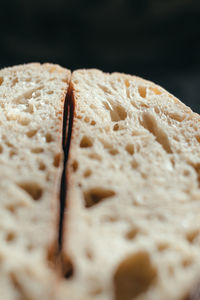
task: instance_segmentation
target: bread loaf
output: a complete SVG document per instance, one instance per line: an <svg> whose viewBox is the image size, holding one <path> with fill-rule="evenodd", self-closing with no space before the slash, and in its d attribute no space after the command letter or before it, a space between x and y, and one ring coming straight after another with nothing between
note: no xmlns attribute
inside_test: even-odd
<svg viewBox="0 0 200 300"><path fill-rule="evenodd" d="M50 248L57 242L58 236L60 182L63 165L62 136L62 128L64 103L70 78L70 72L56 65L35 63L8 68L0 70L0 298L6 300L28 300L51 299L55 282L55 272L51 270L48 257Z"/></svg>
<svg viewBox="0 0 200 300"><path fill-rule="evenodd" d="M48 64L29 64L0 70L0 260L0 298L6 300L134 300L199 300L200 260L199 250L200 246L200 130L199 125L200 117L162 88L153 83L137 77L117 73L107 74L97 70L76 70L70 80L70 72L56 65ZM62 261L65 278L59 277L59 260L53 265L51 254L58 244L59 223L65 225L60 229L62 246ZM60 188L62 171L66 160L66 179L67 189L65 213L60 212ZM62 137L64 105L67 94L71 109L71 114L66 125L69 138L66 145L66 136ZM62 144L71 149L65 148L65 162L63 158Z"/></svg>
<svg viewBox="0 0 200 300"><path fill-rule="evenodd" d="M71 104L74 108L72 135L67 168L67 192L63 243L63 267L66 271L67 279L63 280L60 289L60 299L83 300L89 299L106 300L183 300L200 277L200 125L200 116L194 113L176 98L156 84L137 77L117 73L107 74L97 70L78 70L73 73L71 81L72 95Z"/></svg>

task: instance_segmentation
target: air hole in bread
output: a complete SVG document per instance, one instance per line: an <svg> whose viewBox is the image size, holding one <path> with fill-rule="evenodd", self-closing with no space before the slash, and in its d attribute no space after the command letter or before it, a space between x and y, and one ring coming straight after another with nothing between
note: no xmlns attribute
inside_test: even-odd
<svg viewBox="0 0 200 300"><path fill-rule="evenodd" d="M102 221L105 222L109 222L113 223L119 221L119 218L116 216L111 216L107 215L109 216L103 216Z"/></svg>
<svg viewBox="0 0 200 300"><path fill-rule="evenodd" d="M7 242L11 242L15 240L16 236L16 233L12 231L11 231L7 233L5 239Z"/></svg>
<svg viewBox="0 0 200 300"><path fill-rule="evenodd" d="M118 84L114 81L110 80L112 81L109 82L113 90L118 91ZM112 90L111 93L112 94L113 94Z"/></svg>
<svg viewBox="0 0 200 300"><path fill-rule="evenodd" d="M89 249L86 249L85 254L88 260L93 260L93 254L91 250L92 249L87 248Z"/></svg>
<svg viewBox="0 0 200 300"><path fill-rule="evenodd" d="M133 159L131 162L131 167L134 169L138 168L139 164L136 160L137 159Z"/></svg>
<svg viewBox="0 0 200 300"><path fill-rule="evenodd" d="M3 148L0 144L0 154L3 153Z"/></svg>
<svg viewBox="0 0 200 300"><path fill-rule="evenodd" d="M49 143L53 141L53 138L51 134L49 133L48 132L45 136L47 144L48 143Z"/></svg>
<svg viewBox="0 0 200 300"><path fill-rule="evenodd" d="M89 158L100 161L102 160L102 158L99 154L95 153L90 153L88 156Z"/></svg>
<svg viewBox="0 0 200 300"><path fill-rule="evenodd" d="M106 86L99 83L97 84L102 91L103 89L103 92L108 94L112 94L112 91Z"/></svg>
<svg viewBox="0 0 200 300"><path fill-rule="evenodd" d="M19 153L18 152L16 149L14 149L10 151L9 154L10 159L11 158Z"/></svg>
<svg viewBox="0 0 200 300"><path fill-rule="evenodd" d="M24 298L26 299L22 293L23 293L21 286L21 284L20 284L18 279L15 273L13 272L15 271L8 273L10 276L10 281L12 284L14 291L16 291L19 296L20 294L20 298L18 298L18 299L22 298L20 299L24 300Z"/></svg>
<svg viewBox="0 0 200 300"><path fill-rule="evenodd" d="M131 134L133 136L140 136L141 134L141 132L137 130L133 130Z"/></svg>
<svg viewBox="0 0 200 300"><path fill-rule="evenodd" d="M130 83L128 79L125 79L124 82L126 87L128 88L130 85Z"/></svg>
<svg viewBox="0 0 200 300"><path fill-rule="evenodd" d="M142 98L146 98L146 87L142 86L138 86L138 90L139 94Z"/></svg>
<svg viewBox="0 0 200 300"><path fill-rule="evenodd" d="M105 149L108 149L109 153L114 156L115 155L119 153L120 152L116 149L114 149L112 144L103 139L100 139L101 142Z"/></svg>
<svg viewBox="0 0 200 300"><path fill-rule="evenodd" d="M90 176L91 176L92 172L91 169L86 169L84 172L83 176L86 178Z"/></svg>
<svg viewBox="0 0 200 300"><path fill-rule="evenodd" d="M174 138L173 139L178 142L180 142L180 138L176 135L172 137Z"/></svg>
<svg viewBox="0 0 200 300"><path fill-rule="evenodd" d="M148 178L148 174L144 172L141 172L141 174L142 178L147 179Z"/></svg>
<svg viewBox="0 0 200 300"><path fill-rule="evenodd" d="M19 123L24 126L26 126L30 123L30 119L23 117L22 117L17 120L18 122Z"/></svg>
<svg viewBox="0 0 200 300"><path fill-rule="evenodd" d="M91 138L87 136L83 136L80 143L80 147L83 148L88 148L93 146L93 142Z"/></svg>
<svg viewBox="0 0 200 300"><path fill-rule="evenodd" d="M137 235L140 231L138 228L134 227L135 228L132 228L127 232L125 236L127 240L133 240Z"/></svg>
<svg viewBox="0 0 200 300"><path fill-rule="evenodd" d="M32 114L34 113L34 105L31 103L29 103L27 109L24 110L24 111L29 113Z"/></svg>
<svg viewBox="0 0 200 300"><path fill-rule="evenodd" d="M173 112L167 111L165 113L169 118L174 120L178 122L181 122L185 119L186 115L182 113L177 112Z"/></svg>
<svg viewBox="0 0 200 300"><path fill-rule="evenodd" d="M160 95L161 93L161 91L156 87L149 87L150 90L156 95Z"/></svg>
<svg viewBox="0 0 200 300"><path fill-rule="evenodd" d="M37 153L35 154L40 153L44 152L44 149L40 147L38 147L31 149L32 154L33 153Z"/></svg>
<svg viewBox="0 0 200 300"><path fill-rule="evenodd" d="M173 167L175 167L175 161L174 157L171 157L170 160Z"/></svg>
<svg viewBox="0 0 200 300"><path fill-rule="evenodd" d="M73 172L76 172L78 169L78 161L76 160L75 159L72 163L72 168Z"/></svg>
<svg viewBox="0 0 200 300"><path fill-rule="evenodd" d="M47 94L50 95L54 93L54 92L50 90L51 91L47 91Z"/></svg>
<svg viewBox="0 0 200 300"><path fill-rule="evenodd" d="M51 177L49 172L47 172L45 178L45 179L47 182L51 180L50 179Z"/></svg>
<svg viewBox="0 0 200 300"><path fill-rule="evenodd" d="M114 122L118 121L125 120L127 116L127 112L125 110L122 106L118 104L118 106L117 104L114 108L114 110L110 111L111 119Z"/></svg>
<svg viewBox="0 0 200 300"><path fill-rule="evenodd" d="M145 108L149 108L149 105L147 103L143 102L141 102L140 105L140 107Z"/></svg>
<svg viewBox="0 0 200 300"><path fill-rule="evenodd" d="M56 72L57 68L57 66L49 66L48 69L49 73L53 73ZM52 78L57 79L55 77ZM65 83L64 79L63 80ZM55 75L54 74L54 76L55 76Z"/></svg>
<svg viewBox="0 0 200 300"><path fill-rule="evenodd" d="M101 187L95 187L97 188L93 188L86 191L84 191L84 193L85 207L89 208L108 198L112 197L116 194L115 193L114 191L109 189L105 189Z"/></svg>
<svg viewBox="0 0 200 300"><path fill-rule="evenodd" d="M90 103L90 107L93 111L94 110L97 108L95 104L94 106L93 102L91 105Z"/></svg>
<svg viewBox="0 0 200 300"><path fill-rule="evenodd" d="M35 98L37 98L41 96L41 92L38 90L36 91L31 95ZM45 101L45 103L46 103L46 102Z"/></svg>
<svg viewBox="0 0 200 300"><path fill-rule="evenodd" d="M41 199L43 193L43 189L40 185L40 184L36 182L26 181L28 182L24 182L18 183L18 186L22 189L28 194L30 195L32 199L37 201L37 200Z"/></svg>
<svg viewBox="0 0 200 300"><path fill-rule="evenodd" d="M68 80L66 79L62 79L62 82L67 83L68 83Z"/></svg>
<svg viewBox="0 0 200 300"><path fill-rule="evenodd" d="M0 86L1 86L4 80L4 78L2 77L0 77Z"/></svg>
<svg viewBox="0 0 200 300"><path fill-rule="evenodd" d="M84 122L89 123L90 120L89 117L85 117L84 120Z"/></svg>
<svg viewBox="0 0 200 300"><path fill-rule="evenodd" d="M12 203L13 204L8 204L6 205L6 209L13 214L17 213L16 212L17 206L16 205Z"/></svg>
<svg viewBox="0 0 200 300"><path fill-rule="evenodd" d="M114 156L118 154L120 152L118 150L113 148L114 149L110 149L109 152L110 154Z"/></svg>
<svg viewBox="0 0 200 300"><path fill-rule="evenodd" d="M186 233L186 238L189 243L194 243L197 238L198 238L200 231L199 229L195 229L195 230L190 231Z"/></svg>
<svg viewBox="0 0 200 300"><path fill-rule="evenodd" d="M158 114L160 113L160 111L158 107L156 105L154 108L155 113Z"/></svg>
<svg viewBox="0 0 200 300"><path fill-rule="evenodd" d="M132 300L148 290L155 280L157 276L157 269L153 265L150 259L148 252L144 251L140 251L126 257L118 266L114 274L113 280L114 284L114 290L115 300Z"/></svg>
<svg viewBox="0 0 200 300"><path fill-rule="evenodd" d="M101 287L98 287L94 288L94 289L90 291L90 295L93 296L97 296L103 293L103 289Z"/></svg>
<svg viewBox="0 0 200 300"><path fill-rule="evenodd" d="M63 273L63 277L66 279L70 279L74 274L74 267L70 258L69 257L65 257L65 258L62 264Z"/></svg>
<svg viewBox="0 0 200 300"><path fill-rule="evenodd" d="M116 123L113 127L114 132L115 131L118 131L119 129L119 124Z"/></svg>
<svg viewBox="0 0 200 300"><path fill-rule="evenodd" d="M126 88L126 92L127 98L131 99L129 98L131 98L130 95L130 89L129 88L130 84L129 80L125 79L124 83L125 83Z"/></svg>
<svg viewBox="0 0 200 300"><path fill-rule="evenodd" d="M54 157L53 163L54 167L58 168L60 164L61 158L61 154L59 153L57 153Z"/></svg>
<svg viewBox="0 0 200 300"><path fill-rule="evenodd" d="M108 133L110 132L110 125L107 125L104 127L104 131ZM101 127L100 129L102 129ZM103 132L102 130L101 132Z"/></svg>
<svg viewBox="0 0 200 300"><path fill-rule="evenodd" d="M181 263L184 268L186 268L190 266L192 263L193 265L193 261L192 257L187 257L183 259Z"/></svg>
<svg viewBox="0 0 200 300"><path fill-rule="evenodd" d="M183 175L187 177L191 175L189 174L191 174L189 170L187 170L187 169L183 171Z"/></svg>
<svg viewBox="0 0 200 300"><path fill-rule="evenodd" d="M200 143L200 136L197 135L196 138L197 142Z"/></svg>
<svg viewBox="0 0 200 300"><path fill-rule="evenodd" d="M14 87L19 81L17 77L13 78L11 87Z"/></svg>
<svg viewBox="0 0 200 300"><path fill-rule="evenodd" d="M142 120L140 120L141 125L150 132L150 133L154 135L157 142L160 143L160 144L166 152L170 154L172 152L167 134L164 131L161 127L159 127L155 118L153 115L147 112L144 112L142 115Z"/></svg>
<svg viewBox="0 0 200 300"><path fill-rule="evenodd" d="M92 120L90 124L93 126L96 125L96 121Z"/></svg>
<svg viewBox="0 0 200 300"><path fill-rule="evenodd" d="M28 251L29 252L33 251L34 247L34 245L32 244L28 244L26 247Z"/></svg>
<svg viewBox="0 0 200 300"><path fill-rule="evenodd" d="M42 162L39 162L39 168L38 166L39 170L44 171L46 169L46 165Z"/></svg>
<svg viewBox="0 0 200 300"><path fill-rule="evenodd" d="M32 98L33 90L29 90L27 91L22 93L20 96L13 98L13 103L18 104L27 104L28 101L26 101Z"/></svg>
<svg viewBox="0 0 200 300"><path fill-rule="evenodd" d="M132 101L130 102L131 104L134 108L138 109L138 107L136 103L134 102L136 101Z"/></svg>
<svg viewBox="0 0 200 300"><path fill-rule="evenodd" d="M5 144L10 148L14 148L14 145L8 141L5 141Z"/></svg>
<svg viewBox="0 0 200 300"><path fill-rule="evenodd" d="M123 106L119 104L117 104L110 100L108 100L103 102L104 106L110 113L110 115L112 122L117 122L123 120L125 120L127 116L127 113Z"/></svg>
<svg viewBox="0 0 200 300"><path fill-rule="evenodd" d="M166 242L159 242L157 245L157 249L159 252L163 252L165 250L169 248L169 244Z"/></svg>
<svg viewBox="0 0 200 300"><path fill-rule="evenodd" d="M30 131L26 132L27 137L31 138L35 136L37 132L37 130L28 130Z"/></svg>
<svg viewBox="0 0 200 300"><path fill-rule="evenodd" d="M134 148L133 144L127 144L125 148L126 151L131 155L135 154L134 153Z"/></svg>

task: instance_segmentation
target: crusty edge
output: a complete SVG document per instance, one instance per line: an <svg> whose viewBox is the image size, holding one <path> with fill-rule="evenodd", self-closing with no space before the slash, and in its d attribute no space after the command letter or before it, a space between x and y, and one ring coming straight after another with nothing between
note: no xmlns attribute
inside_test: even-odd
<svg viewBox="0 0 200 300"><path fill-rule="evenodd" d="M31 66L29 67L37 68L42 66L46 68L50 74L56 70L58 72L66 73L67 75L67 77L71 75L71 72L67 69L64 68L57 64L47 63L32 62L30 63L21 64L14 66L9 66L2 69L0 70L2 71L6 71L10 70L14 71L23 70L24 67L27 66L25 67Z"/></svg>

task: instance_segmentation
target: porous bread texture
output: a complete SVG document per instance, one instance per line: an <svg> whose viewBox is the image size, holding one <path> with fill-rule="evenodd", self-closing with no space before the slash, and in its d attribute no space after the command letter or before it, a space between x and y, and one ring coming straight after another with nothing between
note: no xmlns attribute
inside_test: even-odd
<svg viewBox="0 0 200 300"><path fill-rule="evenodd" d="M60 183L63 159L62 142L62 129L64 102L70 78L70 72L56 65L34 63L7 68L0 70L0 192L0 298L6 300L16 300L27 299L31 300L46 299L52 299L52 282L55 278L48 261L49 249L57 239L58 229Z"/></svg>
<svg viewBox="0 0 200 300"><path fill-rule="evenodd" d="M114 300L153 300L157 299L168 300L180 300L186 295L200 275L200 158L200 116L194 113L176 98L154 83L132 76L117 73L107 74L97 70L80 70L74 72L71 79L72 93L74 100L74 114L71 143L67 171L67 200L65 216L63 255L65 268L69 262L73 265L71 278L62 282L60 299L65 299L70 293L70 299L77 300L83 299Z"/></svg>

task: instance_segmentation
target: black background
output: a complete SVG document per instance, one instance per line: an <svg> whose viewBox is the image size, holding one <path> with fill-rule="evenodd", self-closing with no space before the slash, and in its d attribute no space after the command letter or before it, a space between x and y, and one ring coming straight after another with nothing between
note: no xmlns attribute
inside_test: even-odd
<svg viewBox="0 0 200 300"><path fill-rule="evenodd" d="M44 62L54 62L71 69L96 67L109 72L118 71L137 75L156 82L167 89L200 114L199 90L200 86L200 0L106 0L99 1L93 0L82 1L78 0L6 0L0 0L0 28L1 32L0 45L0 68L22 63L35 61Z"/></svg>

